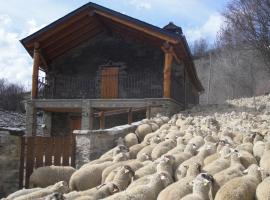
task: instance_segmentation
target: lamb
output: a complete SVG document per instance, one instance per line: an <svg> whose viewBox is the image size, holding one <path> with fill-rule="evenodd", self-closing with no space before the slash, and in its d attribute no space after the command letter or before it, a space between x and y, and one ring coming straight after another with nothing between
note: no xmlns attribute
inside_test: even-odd
<svg viewBox="0 0 270 200"><path fill-rule="evenodd" d="M240 177L237 177L229 181L222 186L218 191L215 197L215 200L254 200L255 198L256 188L261 181L261 175L259 169L259 168L256 164L252 164L248 169L248 174L244 176Z"/></svg>
<svg viewBox="0 0 270 200"><path fill-rule="evenodd" d="M131 133L127 134L124 138L124 142L127 147L130 147L134 145L139 143L137 135L134 133Z"/></svg>
<svg viewBox="0 0 270 200"><path fill-rule="evenodd" d="M270 194L270 187L269 189L270 181L270 177L268 177L264 179L263 182L261 182L258 186L256 190L256 199L259 200L269 200Z"/></svg>
<svg viewBox="0 0 270 200"><path fill-rule="evenodd" d="M23 200L36 199L45 197L55 192L63 193L67 193L69 190L67 185L68 184L63 181L61 181L51 186L46 187L36 191L32 192L28 194L23 195L16 198L13 200Z"/></svg>
<svg viewBox="0 0 270 200"><path fill-rule="evenodd" d="M117 192L119 192L119 188L113 183L107 183L98 186L94 188L83 191L78 191L80 192L74 191L67 194L64 194L64 198L67 200L80 199L83 197L87 197L91 200L104 198L108 196L112 195Z"/></svg>
<svg viewBox="0 0 270 200"><path fill-rule="evenodd" d="M71 177L70 179L69 186L71 190L75 190L80 191L90 189L97 186L101 184L102 177L102 173L105 168L109 167L112 163L111 161L99 164L95 164L82 168L81 168L74 173Z"/></svg>
<svg viewBox="0 0 270 200"><path fill-rule="evenodd" d="M201 167L201 166L196 163L193 163L188 166L187 173L186 177L185 177L178 181L170 185L163 190L161 192L158 196L157 200L171 200L180 199L188 194L192 192L192 187L189 183L193 181L196 176L200 173Z"/></svg>
<svg viewBox="0 0 270 200"><path fill-rule="evenodd" d="M30 179L30 186L35 187L46 187L54 184L60 181L64 181L68 183L72 174L76 171L73 167L67 166L56 166L52 165L52 166L39 167L31 174Z"/></svg>
<svg viewBox="0 0 270 200"><path fill-rule="evenodd" d="M210 196L209 195L211 187L211 185L213 181L213 177L210 175L203 173L197 176L193 182L193 193L191 194L189 194L183 197L181 200L210 200Z"/></svg>
<svg viewBox="0 0 270 200"><path fill-rule="evenodd" d="M119 200L119 199L123 200L127 200L131 199L136 200L155 200L157 197L160 191L166 187L171 183L168 178L166 173L156 173L156 174L149 176L149 180L148 183L144 184L136 185L138 186L131 188L126 189L128 190L113 195L109 197L104 199L105 200Z"/></svg>
<svg viewBox="0 0 270 200"><path fill-rule="evenodd" d="M151 154L152 161L153 160L155 160L161 156L166 153L173 148L176 147L176 141L171 139L168 139L163 142L159 143L153 150Z"/></svg>

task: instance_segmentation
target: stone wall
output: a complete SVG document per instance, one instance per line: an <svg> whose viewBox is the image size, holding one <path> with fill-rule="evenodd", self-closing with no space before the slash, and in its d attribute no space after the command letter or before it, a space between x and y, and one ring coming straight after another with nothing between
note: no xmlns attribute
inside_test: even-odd
<svg viewBox="0 0 270 200"><path fill-rule="evenodd" d="M78 130L74 131L74 134L76 134L76 167L77 169L86 163L97 158L104 153L117 145L117 140L119 137L123 137L129 133L135 131L140 122L135 122L137 123L132 123L132 125L127 125L115 127L110 129L100 130Z"/></svg>
<svg viewBox="0 0 270 200"><path fill-rule="evenodd" d="M7 131L0 131L0 198L5 196L17 190L18 190L19 184L19 174L20 154L20 137L18 136L12 135Z"/></svg>

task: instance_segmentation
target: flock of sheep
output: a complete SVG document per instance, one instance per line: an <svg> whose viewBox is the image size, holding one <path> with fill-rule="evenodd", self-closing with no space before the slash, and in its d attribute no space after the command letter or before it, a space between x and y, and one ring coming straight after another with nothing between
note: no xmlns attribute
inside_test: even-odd
<svg viewBox="0 0 270 200"><path fill-rule="evenodd" d="M267 108L270 101L270 95L248 99L233 100L223 105L199 106L175 115L170 118L159 115L153 118L143 120L135 132L127 135L122 139L120 138L116 147L105 153L101 157L86 164L76 170L71 167L61 167L57 166L43 167L36 169L30 177L30 182L34 188L21 190L9 195L6 199L24 200L29 199L59 199L92 200L96 199L117 200L121 199L126 200L217 200L270 200L270 112Z"/></svg>

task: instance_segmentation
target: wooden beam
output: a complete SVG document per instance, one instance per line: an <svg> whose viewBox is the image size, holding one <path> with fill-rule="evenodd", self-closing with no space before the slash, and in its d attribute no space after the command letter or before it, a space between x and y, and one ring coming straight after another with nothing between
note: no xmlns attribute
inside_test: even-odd
<svg viewBox="0 0 270 200"><path fill-rule="evenodd" d="M171 66L173 59L173 50L172 46L170 46L167 42L162 48L165 54L164 69L163 74L164 78L163 83L163 97L166 98L170 98L171 96Z"/></svg>
<svg viewBox="0 0 270 200"><path fill-rule="evenodd" d="M103 20L102 20L100 16L99 16L92 10L91 12L90 10L89 17L95 19L96 21L104 30L109 36L112 36L112 31L110 27L109 29L109 26L105 24Z"/></svg>
<svg viewBox="0 0 270 200"><path fill-rule="evenodd" d="M100 114L100 129L104 129L105 127L105 118L104 111L101 111Z"/></svg>
<svg viewBox="0 0 270 200"><path fill-rule="evenodd" d="M35 43L34 54L33 66L32 77L32 88L31 95L32 99L33 99L37 98L38 94L38 78L39 72L40 60L40 56L39 43Z"/></svg>
<svg viewBox="0 0 270 200"><path fill-rule="evenodd" d="M179 43L179 40L168 36L164 34L159 33L140 26L119 18L111 14L96 10L94 12L98 13L97 14L110 19L117 22L125 25L132 28L148 34L159 38L169 42L175 44Z"/></svg>

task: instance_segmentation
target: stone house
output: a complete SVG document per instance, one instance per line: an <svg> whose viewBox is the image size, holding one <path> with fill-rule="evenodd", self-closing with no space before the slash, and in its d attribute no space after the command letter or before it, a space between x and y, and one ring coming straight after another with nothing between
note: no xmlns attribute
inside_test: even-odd
<svg viewBox="0 0 270 200"><path fill-rule="evenodd" d="M148 116L161 112L167 115L171 115L191 104L197 104L199 100L199 93L204 90L198 78L187 42L181 28L171 23L163 28L157 27L93 3L88 3L20 41L33 59L33 68L31 100L27 101L26 106L27 113L26 136L36 135L36 110L44 111L44 120L43 129L45 135L63 135L71 133L74 129L91 130L97 127L95 119L96 113L101 113L126 109L130 111L138 109L145 109ZM107 121L110 127L119 123L121 117L117 120L113 117ZM45 77L39 78L39 71L45 72Z"/></svg>

